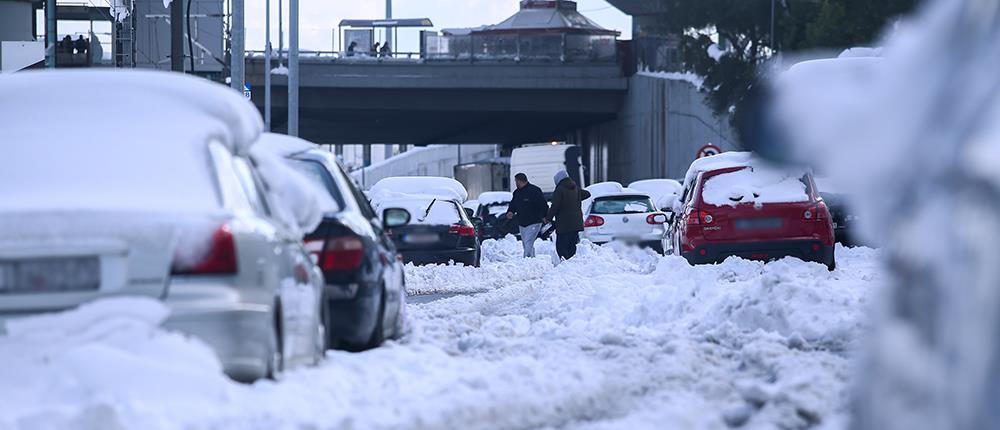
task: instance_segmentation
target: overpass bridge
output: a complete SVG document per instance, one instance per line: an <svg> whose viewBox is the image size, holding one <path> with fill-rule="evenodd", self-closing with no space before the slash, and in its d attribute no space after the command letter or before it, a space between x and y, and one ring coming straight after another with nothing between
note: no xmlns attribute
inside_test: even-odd
<svg viewBox="0 0 1000 430"><path fill-rule="evenodd" d="M318 143L341 144L368 144L375 143L423 145L441 143L466 144L484 143L515 144L564 139L568 132L615 119L628 88L628 81L621 66L616 61L590 62L535 62L407 59L403 58L340 57L316 55L300 57L300 136ZM287 119L287 76L272 73L272 129L279 132L285 130ZM247 81L253 87L253 102L263 111L263 56L250 56L247 61Z"/></svg>

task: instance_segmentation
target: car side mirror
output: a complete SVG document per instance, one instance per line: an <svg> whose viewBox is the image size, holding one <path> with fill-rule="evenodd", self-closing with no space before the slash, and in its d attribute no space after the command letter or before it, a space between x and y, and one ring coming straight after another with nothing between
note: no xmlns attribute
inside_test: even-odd
<svg viewBox="0 0 1000 430"><path fill-rule="evenodd" d="M683 211L683 206L679 199L675 199L672 206L672 212L676 214L682 213Z"/></svg>
<svg viewBox="0 0 1000 430"><path fill-rule="evenodd" d="M386 208L382 214L382 222L384 228L394 228L404 226L410 223L411 219L411 215L408 210L400 208Z"/></svg>
<svg viewBox="0 0 1000 430"><path fill-rule="evenodd" d="M475 214L475 212L470 208L463 208L468 218L473 219Z"/></svg>

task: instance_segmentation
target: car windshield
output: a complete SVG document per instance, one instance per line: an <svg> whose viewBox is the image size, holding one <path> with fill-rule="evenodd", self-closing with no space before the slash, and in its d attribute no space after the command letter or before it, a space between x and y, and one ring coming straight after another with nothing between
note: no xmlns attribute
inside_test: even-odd
<svg viewBox="0 0 1000 430"><path fill-rule="evenodd" d="M499 204L491 205L487 206L488 213L495 216L506 213L508 210L508 204Z"/></svg>
<svg viewBox="0 0 1000 430"><path fill-rule="evenodd" d="M735 206L741 204L758 204L804 202L809 200L809 185L808 176L801 173L791 172L763 167L747 167L735 171L717 174L710 177L706 180L702 188L702 199L707 204L717 206Z"/></svg>
<svg viewBox="0 0 1000 430"><path fill-rule="evenodd" d="M649 198L644 196L613 196L611 197L600 197L595 200L591 213L596 214L622 214L643 213L654 212L653 206Z"/></svg>
<svg viewBox="0 0 1000 430"><path fill-rule="evenodd" d="M339 209L344 207L344 199L339 189L334 183L332 178L323 166L320 163L313 161L292 159L288 162L294 169L315 183L321 185L330 195L336 202Z"/></svg>

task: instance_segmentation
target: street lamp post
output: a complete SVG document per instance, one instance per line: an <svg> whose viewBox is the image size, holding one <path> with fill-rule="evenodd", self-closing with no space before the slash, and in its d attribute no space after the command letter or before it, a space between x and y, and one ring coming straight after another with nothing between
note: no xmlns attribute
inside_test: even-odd
<svg viewBox="0 0 1000 430"><path fill-rule="evenodd" d="M288 71L288 135L293 136L299 136L299 0L289 0L289 48Z"/></svg>
<svg viewBox="0 0 1000 430"><path fill-rule="evenodd" d="M270 132L271 128L271 51L270 28L270 0L265 0L265 48L264 71L264 114L265 130Z"/></svg>

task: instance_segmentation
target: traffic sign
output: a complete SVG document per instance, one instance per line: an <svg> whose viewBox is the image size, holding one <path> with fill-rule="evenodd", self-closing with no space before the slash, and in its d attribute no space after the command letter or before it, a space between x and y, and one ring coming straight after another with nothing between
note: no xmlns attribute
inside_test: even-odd
<svg viewBox="0 0 1000 430"><path fill-rule="evenodd" d="M249 84L245 84L244 87L244 95L249 101L251 98L252 94L251 90L251 86Z"/></svg>
<svg viewBox="0 0 1000 430"><path fill-rule="evenodd" d="M698 151L696 158L703 158L715 155L722 153L721 148L712 144L707 144L700 148Z"/></svg>

